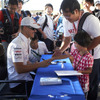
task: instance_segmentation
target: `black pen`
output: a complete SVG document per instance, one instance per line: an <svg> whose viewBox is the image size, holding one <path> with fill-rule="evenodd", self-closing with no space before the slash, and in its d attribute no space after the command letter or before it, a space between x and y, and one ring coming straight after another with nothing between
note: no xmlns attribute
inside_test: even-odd
<svg viewBox="0 0 100 100"><path fill-rule="evenodd" d="M45 60L43 57L42 60Z"/></svg>

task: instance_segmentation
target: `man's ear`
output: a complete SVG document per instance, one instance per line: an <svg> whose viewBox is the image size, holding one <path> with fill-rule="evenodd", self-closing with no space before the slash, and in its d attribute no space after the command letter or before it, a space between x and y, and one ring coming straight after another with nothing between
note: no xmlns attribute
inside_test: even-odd
<svg viewBox="0 0 100 100"><path fill-rule="evenodd" d="M77 10L76 8L74 11L74 14L78 14L79 12L78 8Z"/></svg>

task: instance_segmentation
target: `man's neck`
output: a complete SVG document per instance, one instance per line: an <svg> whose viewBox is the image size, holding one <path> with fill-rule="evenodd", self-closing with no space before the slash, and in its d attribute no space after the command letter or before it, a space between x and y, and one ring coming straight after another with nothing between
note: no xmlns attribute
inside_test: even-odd
<svg viewBox="0 0 100 100"><path fill-rule="evenodd" d="M21 14L21 10L18 10L17 13L20 14Z"/></svg>
<svg viewBox="0 0 100 100"><path fill-rule="evenodd" d="M81 17L83 13L81 12L79 12L78 17L77 15L76 21L78 21Z"/></svg>
<svg viewBox="0 0 100 100"><path fill-rule="evenodd" d="M48 16L52 16L52 14L47 14Z"/></svg>

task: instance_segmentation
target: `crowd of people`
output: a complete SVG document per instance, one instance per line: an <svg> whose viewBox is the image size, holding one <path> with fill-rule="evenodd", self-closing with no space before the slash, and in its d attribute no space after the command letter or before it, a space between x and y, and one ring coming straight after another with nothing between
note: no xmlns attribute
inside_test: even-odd
<svg viewBox="0 0 100 100"><path fill-rule="evenodd" d="M97 100L98 89L100 74L100 0L95 0L93 3L93 0L84 0L83 5L84 5L82 10L80 7L80 3L76 0L63 0L60 6L60 11L58 15L54 16L53 15L53 5L49 3L45 5L45 9L44 12L46 13L40 13L40 16L37 12L37 16L33 18L30 11L23 11L22 9L23 1L21 0L9 0L7 8L5 9L0 10L0 61L1 61L5 61L1 64L1 62L0 63L0 67L4 64L6 65L3 65L8 67L3 70L7 70L8 74L8 79L11 80L28 80L28 96L29 96L33 82L34 79L30 73L32 71L36 71L37 68L42 67L47 67L51 62L52 61L56 59L61 59L69 57L73 66L74 70L76 70L82 73L83 75L78 77L82 88L86 98L86 100ZM24 90L25 91L24 85L23 84L13 83L10 84L11 91L15 92L19 92L19 90L22 94ZM49 53L50 50L53 54L52 58L44 61L40 62L41 55ZM4 72L1 69L0 71Z"/></svg>

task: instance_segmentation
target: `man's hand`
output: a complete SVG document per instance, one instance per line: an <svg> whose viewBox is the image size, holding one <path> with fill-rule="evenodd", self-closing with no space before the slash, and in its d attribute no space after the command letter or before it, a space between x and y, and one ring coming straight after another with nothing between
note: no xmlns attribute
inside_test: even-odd
<svg viewBox="0 0 100 100"><path fill-rule="evenodd" d="M61 50L57 49L58 50L54 50L53 58L55 56L60 56L62 54Z"/></svg>
<svg viewBox="0 0 100 100"><path fill-rule="evenodd" d="M50 58L52 59L45 60L41 62L37 62L42 66L40 67L46 67L50 65L51 63L52 60L53 62L54 58Z"/></svg>

